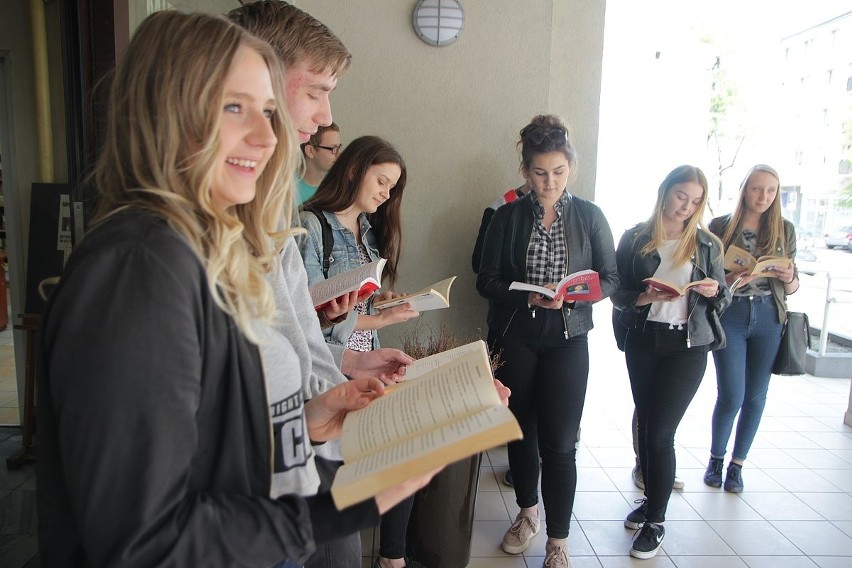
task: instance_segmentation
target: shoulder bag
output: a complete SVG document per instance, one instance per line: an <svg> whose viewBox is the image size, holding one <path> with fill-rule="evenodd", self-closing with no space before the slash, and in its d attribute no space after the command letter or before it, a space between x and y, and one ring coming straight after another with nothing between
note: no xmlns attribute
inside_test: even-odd
<svg viewBox="0 0 852 568"><path fill-rule="evenodd" d="M807 351L811 346L808 317L806 313L787 311L787 320L784 326L780 345L772 369L772 374L785 375L801 375L805 373L805 363Z"/></svg>

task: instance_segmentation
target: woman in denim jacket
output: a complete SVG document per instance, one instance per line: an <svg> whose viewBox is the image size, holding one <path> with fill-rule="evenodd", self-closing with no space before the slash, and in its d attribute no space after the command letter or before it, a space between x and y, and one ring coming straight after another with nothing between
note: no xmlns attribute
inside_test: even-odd
<svg viewBox="0 0 852 568"><path fill-rule="evenodd" d="M326 278L323 272L324 257L322 239L322 226L317 214L322 215L330 228L333 240L327 278L381 258L387 259L382 278L384 284L391 286L396 281L401 241L400 208L407 177L405 162L393 146L379 137L365 136L352 141L341 154L320 185L315 195L304 206L309 209L300 213L301 224L309 232L300 246L310 285ZM379 347L377 330L392 324L403 322L420 315L406 304L379 311L373 307L374 295L358 304L346 318L323 330L327 342L357 351L370 351ZM406 529L413 499L406 500L382 517L380 555L376 565L384 568L407 566L415 568L420 565L405 557ZM377 296L383 299L397 297L394 293L387 291ZM361 559L353 558L357 566Z"/></svg>
<svg viewBox="0 0 852 568"><path fill-rule="evenodd" d="M721 244L718 239L699 226L707 200L708 188L706 178L699 168L686 165L674 169L660 185L655 209L649 220L625 232L616 253L620 286L611 299L619 314L619 323L627 329L624 350L638 421L638 451L645 487L645 497L623 522L626 528L641 529L632 544L630 555L644 560L655 556L665 536L663 525L675 475L674 439L676 430L699 386L706 368L708 351L722 346L725 338L718 319L731 298L725 285ZM680 287L695 283L686 293L680 294L646 282L651 276Z"/></svg>
<svg viewBox="0 0 852 568"><path fill-rule="evenodd" d="M392 286L396 280L401 239L400 208L407 175L404 161L394 147L382 139L374 136L364 136L350 143L329 171L314 196L304 205L321 213L331 228L333 243L327 276L323 274L322 226L314 211L300 212L301 225L309 232L300 247L310 284L382 258L388 259L383 274L383 282ZM393 324L403 322L419 315L406 304L379 312L373 308L373 296L360 303L350 316L324 330L327 342L359 351L368 351L380 347L376 330ZM385 292L382 297L396 297L392 292Z"/></svg>

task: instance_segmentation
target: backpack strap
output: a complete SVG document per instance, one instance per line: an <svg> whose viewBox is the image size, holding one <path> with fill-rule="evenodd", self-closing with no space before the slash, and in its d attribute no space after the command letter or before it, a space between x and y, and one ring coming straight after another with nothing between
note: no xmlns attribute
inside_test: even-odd
<svg viewBox="0 0 852 568"><path fill-rule="evenodd" d="M328 222L323 213L314 207L302 206L302 210L313 213L317 218L320 224L322 232L322 246L323 250L322 267L324 278L328 278L329 269L331 260L333 241L333 237L332 230Z"/></svg>

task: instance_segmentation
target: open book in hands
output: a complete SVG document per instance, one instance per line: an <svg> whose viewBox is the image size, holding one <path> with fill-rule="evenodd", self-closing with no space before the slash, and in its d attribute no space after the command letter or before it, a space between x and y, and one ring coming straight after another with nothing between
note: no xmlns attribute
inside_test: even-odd
<svg viewBox="0 0 852 568"><path fill-rule="evenodd" d="M456 275L433 284L427 288L412 294L406 294L397 298L379 301L374 302L373 306L377 309L385 309L406 303L411 303L411 309L420 312L444 308L449 308L449 303L450 289L456 277Z"/></svg>
<svg viewBox="0 0 852 568"><path fill-rule="evenodd" d="M562 299L567 302L578 301L598 301L602 299L602 293L600 284L599 273L590 269L575 272L566 276L556 284L555 290L540 286L517 281L511 283L508 289L536 292L551 299Z"/></svg>
<svg viewBox="0 0 852 568"><path fill-rule="evenodd" d="M728 271L737 273L747 271L745 276L751 275L778 278L775 272L777 268L788 268L792 267L792 260L784 257L768 256L762 256L756 259L747 251L732 244L726 251L724 258L724 269ZM732 291L741 283L742 275L731 284Z"/></svg>
<svg viewBox="0 0 852 568"><path fill-rule="evenodd" d="M387 259L383 258L348 271L340 273L325 280L320 281L309 287L310 293L314 307L318 311L322 310L333 300L354 291L359 290L359 298L364 298L381 287L381 276Z"/></svg>
<svg viewBox="0 0 852 568"><path fill-rule="evenodd" d="M702 280L690 282L683 286L679 286L673 283L654 277L650 277L643 280L642 282L656 290L676 296L683 296L693 287L706 284L706 282Z"/></svg>
<svg viewBox="0 0 852 568"><path fill-rule="evenodd" d="M341 440L344 465L339 468L331 488L331 494L336 506L341 509L374 496L381 491L414 477L496 446L523 437L520 428L512 413L501 401L493 381L489 356L484 342L479 341L419 360L407 367L407 381L388 387L385 394L366 407L350 413L345 418Z"/></svg>

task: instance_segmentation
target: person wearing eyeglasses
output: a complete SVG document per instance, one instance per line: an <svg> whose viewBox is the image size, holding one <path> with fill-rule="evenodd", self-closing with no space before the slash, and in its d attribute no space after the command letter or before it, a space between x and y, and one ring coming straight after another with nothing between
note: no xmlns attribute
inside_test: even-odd
<svg viewBox="0 0 852 568"><path fill-rule="evenodd" d="M504 364L494 374L513 392L508 405L523 429L524 439L508 444L508 455L519 513L502 539L502 549L511 555L525 552L540 529L538 501L539 472L546 519L545 567L558 568L570 567L567 543L577 481L576 450L589 370L588 332L592 327L592 302L551 300L539 294L508 289L513 280L550 287L568 274L589 268L599 273L603 297L607 297L619 286L612 233L602 211L591 202L571 194L566 187L577 166L577 157L564 122L555 115L538 115L520 131L521 169L532 190L526 195L497 209L487 229L477 281L478 292L489 301L488 327L495 332L495 346Z"/></svg>
<svg viewBox="0 0 852 568"><path fill-rule="evenodd" d="M329 126L319 126L317 132L311 136L309 140L300 145L304 160L304 166L301 173L297 178L298 194L298 206L312 197L316 192L320 183L336 160L342 147L339 126L333 121Z"/></svg>

